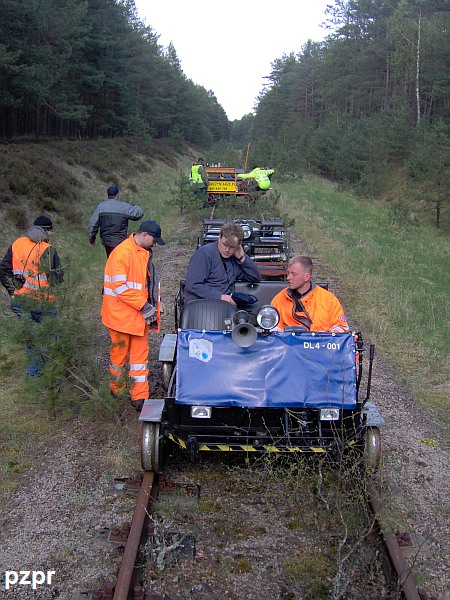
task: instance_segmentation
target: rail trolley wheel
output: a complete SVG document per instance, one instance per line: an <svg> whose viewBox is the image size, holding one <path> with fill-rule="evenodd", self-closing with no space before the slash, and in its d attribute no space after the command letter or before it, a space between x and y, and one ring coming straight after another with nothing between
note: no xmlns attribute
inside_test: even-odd
<svg viewBox="0 0 450 600"><path fill-rule="evenodd" d="M381 455L381 439L379 427L367 427L364 436L364 459L366 467L370 468L375 472L377 471L380 463Z"/></svg>
<svg viewBox="0 0 450 600"><path fill-rule="evenodd" d="M141 464L144 471L153 471L158 474L162 467L162 446L160 438L160 423L144 422L142 427L141 438Z"/></svg>

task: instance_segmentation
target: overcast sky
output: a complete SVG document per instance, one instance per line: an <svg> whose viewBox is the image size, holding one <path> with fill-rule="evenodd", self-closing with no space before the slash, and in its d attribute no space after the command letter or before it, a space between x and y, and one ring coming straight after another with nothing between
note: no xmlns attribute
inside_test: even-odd
<svg viewBox="0 0 450 600"><path fill-rule="evenodd" d="M333 4L333 0L242 0L233 0L192 3L186 0L134 0L140 18L159 35L159 43L166 48L171 41L176 50L183 71L187 77L208 90L212 90L230 120L238 119L252 111L257 97L264 85L264 77L270 74L272 61L292 52L297 53L308 39L320 42L328 32L319 25L325 21L325 9L328 4Z"/></svg>

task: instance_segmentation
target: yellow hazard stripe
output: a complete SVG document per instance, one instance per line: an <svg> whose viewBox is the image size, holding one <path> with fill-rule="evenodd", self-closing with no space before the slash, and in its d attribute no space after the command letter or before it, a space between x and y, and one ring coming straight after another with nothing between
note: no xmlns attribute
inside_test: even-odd
<svg viewBox="0 0 450 600"><path fill-rule="evenodd" d="M186 449L187 448L185 442L180 438L176 438L170 433L169 432L168 437L169 439L175 443L176 443L182 447L184 449Z"/></svg>
<svg viewBox="0 0 450 600"><path fill-rule="evenodd" d="M258 451L256 447L245 445L240 445L231 447L227 445L218 445L208 446L203 444L199 446L199 451L237 451L254 452Z"/></svg>
<svg viewBox="0 0 450 600"><path fill-rule="evenodd" d="M284 453L305 452L324 453L328 451L320 447L293 447L291 446L279 447L271 445L260 446L242 445L237 444L232 446L224 444L201 444L198 449L201 451L211 451L234 452L244 451L245 452L260 452L263 450L268 453ZM168 438L185 450L187 447L185 442L182 438L176 437L173 434L169 433ZM356 442L352 442L348 445L352 445Z"/></svg>

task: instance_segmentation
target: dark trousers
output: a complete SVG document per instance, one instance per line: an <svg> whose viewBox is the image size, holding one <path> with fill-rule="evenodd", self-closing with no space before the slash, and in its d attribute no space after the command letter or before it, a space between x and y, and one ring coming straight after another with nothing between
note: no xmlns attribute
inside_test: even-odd
<svg viewBox="0 0 450 600"><path fill-rule="evenodd" d="M55 317L57 314L57 309L52 306L43 306L43 303L34 302L28 299L19 299L15 295L11 300L10 306L13 313L19 318L24 319L28 319L30 322L29 332L30 336L26 347L27 365L27 374L31 376L40 376L42 366L45 361L44 357L47 352L45 347L38 345L34 331L35 324L40 325L45 317Z"/></svg>

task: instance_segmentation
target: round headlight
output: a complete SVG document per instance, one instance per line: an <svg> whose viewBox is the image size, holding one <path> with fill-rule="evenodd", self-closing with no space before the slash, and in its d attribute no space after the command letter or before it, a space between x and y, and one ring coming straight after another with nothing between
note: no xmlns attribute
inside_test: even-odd
<svg viewBox="0 0 450 600"><path fill-rule="evenodd" d="M244 239L247 239L251 237L252 232L251 228L247 225L242 225L243 235L244 233Z"/></svg>
<svg viewBox="0 0 450 600"><path fill-rule="evenodd" d="M257 315L257 322L262 329L267 330L274 329L272 328L276 327L279 321L279 314L277 310L273 307L269 305L264 305L260 310Z"/></svg>

